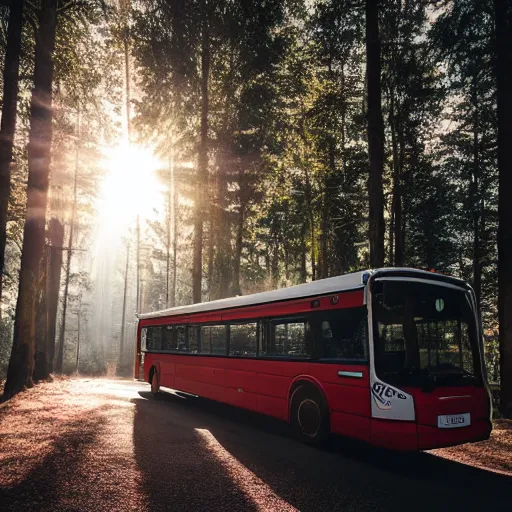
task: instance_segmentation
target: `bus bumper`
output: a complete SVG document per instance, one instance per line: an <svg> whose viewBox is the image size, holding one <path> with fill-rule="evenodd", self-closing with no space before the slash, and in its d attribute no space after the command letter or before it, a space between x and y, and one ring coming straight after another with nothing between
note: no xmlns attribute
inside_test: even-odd
<svg viewBox="0 0 512 512"><path fill-rule="evenodd" d="M445 429L441 429L437 427L422 425L418 425L418 450L427 450L457 445L469 442L477 442L489 439L492 428L492 423L487 419L476 420L469 426L461 428Z"/></svg>
<svg viewBox="0 0 512 512"><path fill-rule="evenodd" d="M404 422L373 419L371 423L371 441L373 445L400 451L420 451L457 445L469 442L483 441L489 438L492 428L492 423L486 419L476 420L469 426L461 428L443 429L437 427L417 424L413 422Z"/></svg>

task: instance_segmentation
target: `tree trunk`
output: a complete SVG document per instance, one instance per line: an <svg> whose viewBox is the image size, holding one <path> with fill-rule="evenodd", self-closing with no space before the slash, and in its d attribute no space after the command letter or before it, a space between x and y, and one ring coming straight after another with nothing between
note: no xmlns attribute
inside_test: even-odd
<svg viewBox="0 0 512 512"><path fill-rule="evenodd" d="M391 210L389 230L389 265L393 266L395 261L394 252L396 205L398 197L399 162L397 137L396 130L396 117L394 97L394 91L392 88L389 92L389 103L390 107L389 116L389 123L391 136L393 169L392 182L392 195Z"/></svg>
<svg viewBox="0 0 512 512"><path fill-rule="evenodd" d="M336 165L335 142L331 136L328 145L328 155L327 170L324 177L324 189L322 201L321 221L319 246L318 271L318 278L322 279L328 277L329 273L329 247L331 223L331 210L333 198L334 178L336 175ZM332 59L330 58L327 65L327 69L330 80L334 83L335 79L332 68ZM343 126L344 119L341 121Z"/></svg>
<svg viewBox="0 0 512 512"><path fill-rule="evenodd" d="M218 240L217 232L218 228L216 212L216 192L217 186L215 180L217 176L215 172L208 175L208 210L209 214L208 229L208 241L207 264L207 274L208 296L208 300L213 300L216 293L216 285L214 272L215 256L216 240Z"/></svg>
<svg viewBox="0 0 512 512"><path fill-rule="evenodd" d="M242 254L243 242L243 235L245 216L245 206L241 204L240 209L238 216L238 220L236 232L235 249L235 253L233 271L233 275L232 296L241 295L240 276L240 271Z"/></svg>
<svg viewBox="0 0 512 512"><path fill-rule="evenodd" d="M473 226L473 286L475 293L478 311L480 311L481 304L482 282L482 267L481 234L480 228L482 220L481 217L481 204L482 200L481 195L481 186L479 146L478 121L478 108L477 81L475 76L473 88L472 101L474 110L473 121L473 167L469 195Z"/></svg>
<svg viewBox="0 0 512 512"><path fill-rule="evenodd" d="M57 357L55 364L55 371L58 375L63 373L64 346L67 314L67 309L69 290L71 260L71 244L73 240L73 227L71 224L70 229L70 234L68 244L66 262L65 283L64 287L63 304L61 324L59 334Z"/></svg>
<svg viewBox="0 0 512 512"><path fill-rule="evenodd" d="M398 163L395 187L394 200L394 237L395 241L394 262L395 266L400 267L404 266L405 262L405 220L403 211L403 199L402 188L404 168L405 146L403 127L401 123L398 126L399 147L398 158Z"/></svg>
<svg viewBox="0 0 512 512"><path fill-rule="evenodd" d="M37 294L36 326L35 345L35 361L33 375L34 382L41 381L49 376L47 359L48 349L48 287L49 283L48 279L49 265L49 247L45 246L43 261L43 268Z"/></svg>
<svg viewBox="0 0 512 512"><path fill-rule="evenodd" d="M177 269L177 241L178 219L178 198L175 175L174 158L174 153L172 157L171 173L172 195L172 211L171 209L173 227L172 232L172 265L173 271L171 289L170 306L175 308L176 304Z"/></svg>
<svg viewBox="0 0 512 512"><path fill-rule="evenodd" d="M130 62L129 41L128 26L126 21L124 39L124 48L125 70L125 98L126 120L127 140L129 145L131 142L131 99L130 76Z"/></svg>
<svg viewBox="0 0 512 512"><path fill-rule="evenodd" d="M79 306L79 310L77 314L77 342L76 361L75 366L76 372L78 375L79 371L79 367L80 349L80 341L81 321L81 314L80 310L81 304Z"/></svg>
<svg viewBox="0 0 512 512"><path fill-rule="evenodd" d="M138 313L142 311L141 304L141 281L140 276L141 272L140 253L140 215L137 215L136 220L136 312Z"/></svg>
<svg viewBox="0 0 512 512"><path fill-rule="evenodd" d="M393 197L391 205L390 215L389 234L389 250L388 265L393 268L394 264L394 236L395 210L394 191L393 193ZM394 189L394 184L393 187Z"/></svg>
<svg viewBox="0 0 512 512"><path fill-rule="evenodd" d="M123 303L122 310L121 327L120 340L120 344L118 370L121 375L124 373L124 365L125 361L124 356L124 338L126 317L126 313L127 293L128 287L129 253L129 244L127 244L126 266L125 267L124 284Z"/></svg>
<svg viewBox="0 0 512 512"><path fill-rule="evenodd" d="M272 236L272 251L271 264L270 262L271 268L271 286L273 290L277 289L278 285L279 275L279 239L278 234L275 230Z"/></svg>
<svg viewBox="0 0 512 512"><path fill-rule="evenodd" d="M166 251L166 291L165 304L168 309L170 302L170 283L171 261L171 239L172 235L171 231L173 201L173 196L172 198L173 191L172 189L173 185L172 181L173 175L173 161L171 156L169 164L169 178L167 198L167 213L165 222L166 226L166 245L165 243Z"/></svg>
<svg viewBox="0 0 512 512"><path fill-rule="evenodd" d="M235 252L233 270L233 277L232 296L241 295L240 276L240 272L243 244L244 222L245 222L246 208L245 192L244 169L240 168L238 173L239 193L239 197L240 205L237 220L235 247Z"/></svg>
<svg viewBox="0 0 512 512"><path fill-rule="evenodd" d="M324 183L324 191L322 205L321 221L320 252L318 266L318 277L321 279L329 277L329 247L331 224L331 210L333 199L334 178L336 174L335 146L333 139L329 143L329 157L327 174Z"/></svg>
<svg viewBox="0 0 512 512"><path fill-rule="evenodd" d="M122 18L122 23L123 55L124 59L125 87L124 93L125 99L125 110L126 138L128 147L131 146L131 88L130 49L130 29L129 25L131 6L131 0L120 0L120 7ZM141 282L140 253L140 217L137 213L136 220L136 303L135 309L136 313L141 312L141 293L140 286Z"/></svg>
<svg viewBox="0 0 512 512"><path fill-rule="evenodd" d="M311 243L311 252L310 252L312 272L312 280L315 281L317 277L316 272L317 268L316 261L316 243L314 211L313 209L311 184L309 172L307 168L307 164L306 163L304 168L305 174L305 198L307 205L307 211L309 219L309 224Z"/></svg>
<svg viewBox="0 0 512 512"><path fill-rule="evenodd" d="M208 86L210 67L210 45L207 9L207 5L205 0L201 2L203 20L202 27L201 62L201 91L202 95L200 136L198 156L198 164L196 186L196 198L194 222L193 260L192 279L192 296L193 303L198 303L202 301L202 260L203 238L204 194L204 187L208 179L208 117L209 107Z"/></svg>
<svg viewBox="0 0 512 512"><path fill-rule="evenodd" d="M218 192L216 212L217 213L218 239L215 269L217 275L216 284L217 293L215 295L215 299L222 299L230 296L232 276L232 253L230 240L231 236L231 227L230 219L227 212L227 175L219 173L218 180Z"/></svg>
<svg viewBox="0 0 512 512"><path fill-rule="evenodd" d="M35 57L34 82L31 104L28 156L29 172L27 190L27 209L25 221L18 297L17 302L13 344L4 393L4 398L8 399L20 391L27 385L31 385L34 362L35 328L35 293L40 279L45 240L45 220L48 192L52 135L52 111L53 55L57 22L57 8L58 0L42 0L39 15L39 27L36 40Z"/></svg>
<svg viewBox="0 0 512 512"><path fill-rule="evenodd" d="M290 240L286 239L283 242L283 247L284 265L285 279L287 284L288 284L290 277L290 250L289 241Z"/></svg>
<svg viewBox="0 0 512 512"><path fill-rule="evenodd" d="M68 298L71 270L71 264L74 239L74 233L77 202L77 182L79 162L80 140L80 112L78 111L77 116L76 139L76 150L74 176L73 187L73 197L67 253L66 264L65 286L64 290L62 318L59 336L59 340L56 367L56 373L63 374L63 366L64 348Z"/></svg>
<svg viewBox="0 0 512 512"><path fill-rule="evenodd" d="M496 58L498 119L498 158L499 180L499 200L498 215L499 219L498 238L498 277L499 281L498 302L500 329L500 359L501 391L500 406L503 414L512 418L512 228L512 126L510 122L512 118L512 76L510 72L512 68L512 10L508 2L501 0L494 0L496 20Z"/></svg>
<svg viewBox="0 0 512 512"><path fill-rule="evenodd" d="M50 234L49 270L48 281L49 285L48 296L48 350L47 354L48 368L48 374L53 373L54 369L54 361L56 337L56 326L60 286L62 265L62 252L64 240L64 229L61 223L56 219L51 219L49 228Z"/></svg>
<svg viewBox="0 0 512 512"><path fill-rule="evenodd" d="M368 113L368 146L370 163L368 184L369 200L369 227L370 249L370 266L375 268L384 266L384 232L385 228L383 210L383 185L382 181L384 162L384 128L381 101L381 67L378 0L366 0L366 39L367 61L366 69L367 79Z"/></svg>
<svg viewBox="0 0 512 512"><path fill-rule="evenodd" d="M209 207L210 213L210 218L208 224L208 242L207 265L207 272L208 294L208 300L212 300L213 294L215 293L214 270L215 244L215 221L214 214L215 214L213 201ZM210 196L210 200L212 199Z"/></svg>
<svg viewBox="0 0 512 512"><path fill-rule="evenodd" d="M269 282L272 282L271 260L270 255L271 245L270 236L266 245L264 259L265 257L265 268Z"/></svg>
<svg viewBox="0 0 512 512"><path fill-rule="evenodd" d="M307 245L306 241L307 227L307 221L304 215L303 219L303 223L301 227L301 244L300 263L300 267L299 278L301 283L305 283L307 280Z"/></svg>
<svg viewBox="0 0 512 512"><path fill-rule="evenodd" d="M8 24L7 43L5 56L3 80L3 102L0 135L0 305L2 297L4 264L5 260L6 232L9 199L10 193L11 167L16 119L19 88L19 71L23 14L23 0L13 2L10 7Z"/></svg>

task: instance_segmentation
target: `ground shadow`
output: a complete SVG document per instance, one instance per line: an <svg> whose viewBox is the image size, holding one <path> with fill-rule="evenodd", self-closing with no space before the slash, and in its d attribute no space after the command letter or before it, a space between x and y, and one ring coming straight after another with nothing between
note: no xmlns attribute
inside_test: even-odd
<svg viewBox="0 0 512 512"><path fill-rule="evenodd" d="M81 510L82 481L79 475L79 471L85 451L95 440L105 421L102 417L95 413L87 415L68 422L61 426L63 433L52 438L51 451L28 472L19 483L11 486L0 487L0 511L5 512L16 512L28 510L46 510L50 511L63 510ZM37 453L32 453L25 447L22 453L18 453L9 458L4 460L4 471L11 462L21 467L29 462L30 457L37 458ZM16 434L17 438L22 441L24 436L29 443L33 433L27 433L22 435Z"/></svg>
<svg viewBox="0 0 512 512"><path fill-rule="evenodd" d="M174 396L164 396L155 401L150 393L140 393L141 399L134 400L135 405L134 430L134 447L135 459L142 478L140 483L150 511L185 510L256 510L254 503L235 485L221 464L202 441L195 428L195 423L189 421L187 410L190 401ZM172 406L177 406L178 402L183 402L174 411Z"/></svg>
<svg viewBox="0 0 512 512"><path fill-rule="evenodd" d="M284 500L300 510L447 510L505 505L509 502L509 489L512 478L439 458L427 453L399 453L374 448L362 443L334 437L323 449L312 448L294 441L286 424L266 417L203 399L192 399L164 393L155 400L150 393L140 392L140 399L135 400L136 408L134 434L136 460L144 476L146 490L152 502L163 504L159 494L163 484L161 474L171 475L176 465L172 458L189 457L195 460L193 477L204 483L195 490L204 497L196 501L174 503L166 502L167 510L198 510L212 507L233 484L225 473L215 485L221 487L213 495L208 487L211 481L218 481L211 476L220 470L217 464L213 462L206 446L194 447L197 429L207 430L233 456ZM180 499L188 501L190 492L181 492ZM240 508L228 508L243 510L247 505L240 501ZM167 487L173 484L167 478ZM172 492L167 488L166 495Z"/></svg>

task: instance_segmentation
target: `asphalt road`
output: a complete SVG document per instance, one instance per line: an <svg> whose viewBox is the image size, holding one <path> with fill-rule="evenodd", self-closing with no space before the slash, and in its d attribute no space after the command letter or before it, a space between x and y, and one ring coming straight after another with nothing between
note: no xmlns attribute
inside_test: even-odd
<svg viewBox="0 0 512 512"><path fill-rule="evenodd" d="M73 430L55 442L47 456L11 484L0 486L0 511L49 510L181 510L185 511L288 510L316 511L415 510L488 510L501 506L508 511L512 498L512 478L442 459L427 453L402 454L378 450L358 443L334 439L323 449L309 447L294 440L283 423L204 400L164 394L155 400L149 392L149 385L124 381L105 381L82 384L71 407L76 410L89 400L98 402L73 423ZM88 398L80 401L81 393Z"/></svg>

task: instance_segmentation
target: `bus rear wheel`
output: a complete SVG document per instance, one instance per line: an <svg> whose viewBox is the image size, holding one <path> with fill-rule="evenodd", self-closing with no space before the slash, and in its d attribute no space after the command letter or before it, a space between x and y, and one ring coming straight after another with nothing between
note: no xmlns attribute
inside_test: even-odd
<svg viewBox="0 0 512 512"><path fill-rule="evenodd" d="M329 432L329 420L327 407L323 398L317 390L310 386L299 386L294 392L292 396L291 413L291 423L296 435L300 440L309 444L320 444L327 439Z"/></svg>
<svg viewBox="0 0 512 512"><path fill-rule="evenodd" d="M151 391L154 397L158 395L160 387L159 382L158 375L156 370L154 370L152 374L151 383Z"/></svg>

